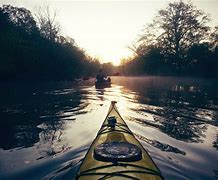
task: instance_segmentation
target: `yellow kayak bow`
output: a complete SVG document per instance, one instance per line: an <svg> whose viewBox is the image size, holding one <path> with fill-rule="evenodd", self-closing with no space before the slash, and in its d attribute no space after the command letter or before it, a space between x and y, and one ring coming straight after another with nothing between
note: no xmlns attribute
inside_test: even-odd
<svg viewBox="0 0 218 180"><path fill-rule="evenodd" d="M140 179L157 180L164 179L160 171L146 151L130 130L127 125L122 118L117 109L115 105L116 101L112 101L110 106L109 111L95 139L91 145L77 173L76 179L83 180L111 179L117 180L118 179L122 179L126 180L131 179L136 180Z"/></svg>

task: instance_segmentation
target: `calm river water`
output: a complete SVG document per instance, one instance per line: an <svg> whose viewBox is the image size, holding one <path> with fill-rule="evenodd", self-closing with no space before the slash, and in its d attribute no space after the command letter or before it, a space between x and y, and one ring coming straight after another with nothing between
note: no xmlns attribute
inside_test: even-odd
<svg viewBox="0 0 218 180"><path fill-rule="evenodd" d="M0 85L0 179L72 179L80 163L101 125L107 113L111 101L116 99L118 109L121 114L130 128L154 160L166 179L218 179L218 80L207 79L172 78L170 77L112 77L112 87L103 89L96 89L94 85L94 79L93 79L76 84L71 82L49 83L33 84L35 83L5 83Z"/></svg>

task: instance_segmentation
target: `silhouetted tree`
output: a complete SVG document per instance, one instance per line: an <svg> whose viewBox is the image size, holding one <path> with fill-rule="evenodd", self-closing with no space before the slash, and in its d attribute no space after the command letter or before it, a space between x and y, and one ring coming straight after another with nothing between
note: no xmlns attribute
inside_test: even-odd
<svg viewBox="0 0 218 180"><path fill-rule="evenodd" d="M185 53L186 50L191 46L196 43L198 44L203 40L205 40L205 36L210 28L205 24L209 21L208 17L207 17L202 10L198 10L190 4L185 4L184 2L180 1L181 2L174 3L170 3L167 9L165 10L160 10L156 22L159 27L160 28L164 31L159 38L160 41L163 48L164 47L171 54L175 54L176 58L182 58Z"/></svg>
<svg viewBox="0 0 218 180"><path fill-rule="evenodd" d="M6 15L9 21L14 25L23 29L28 33L30 34L34 33L38 31L38 29L36 25L36 23L30 11L24 8L12 7L14 6L8 5L3 5L3 7L1 9L2 13Z"/></svg>
<svg viewBox="0 0 218 180"><path fill-rule="evenodd" d="M214 30L210 31L210 27L206 26L209 19L203 11L199 10L190 3L185 3L182 1L177 2L169 3L166 9L159 10L157 15L151 24L146 25L138 40L133 43L129 48L135 53L133 58L124 64L122 68L126 73L132 72L132 69L136 69L137 73L141 72L141 66L143 66L143 74L174 75L214 76L218 76L215 70L215 66L217 69L217 49L218 36L217 33L217 26ZM128 68L129 72L126 72Z"/></svg>
<svg viewBox="0 0 218 180"><path fill-rule="evenodd" d="M184 64L185 56L187 55L187 51L192 45L197 44L206 39L208 36L209 27L205 24L210 20L203 11L197 9L191 4L180 1L178 2L169 3L168 7L159 11L157 15L152 24L148 25L145 29L145 34L142 35L139 41L141 42L138 47L141 49L150 44L156 45L157 47L161 48L163 55L170 60L172 65L173 63L176 69L181 69Z"/></svg>
<svg viewBox="0 0 218 180"><path fill-rule="evenodd" d="M161 50L159 48L155 47L149 47L146 54L140 58L143 58L144 68L144 72L146 72L148 74L161 74L163 70L166 63L165 63L163 55L161 54Z"/></svg>
<svg viewBox="0 0 218 180"><path fill-rule="evenodd" d="M43 36L44 37L48 39L53 41L57 41L60 31L60 26L56 21L56 12L53 13L55 14L51 14L51 12L49 8L49 6L47 6L46 9L40 9L37 15L36 16L38 21L38 25L40 30L40 32Z"/></svg>
<svg viewBox="0 0 218 180"><path fill-rule="evenodd" d="M110 75L114 73L115 72L115 68L112 63L108 62L109 63L104 63L102 64L102 68L103 72L107 75Z"/></svg>
<svg viewBox="0 0 218 180"><path fill-rule="evenodd" d="M210 41L212 48L214 48L218 47L218 26L216 26L212 31L210 35Z"/></svg>
<svg viewBox="0 0 218 180"><path fill-rule="evenodd" d="M207 43L203 43L205 44L195 44L191 47L189 48L188 53L188 61L189 63L187 67L190 68L187 70L189 74L194 75L207 75L211 74L212 70L211 72L212 69L211 69L213 65L212 66L212 61L211 56L212 58L212 53L209 48L209 44Z"/></svg>
<svg viewBox="0 0 218 180"><path fill-rule="evenodd" d="M3 24L0 29L1 29L0 34L1 59L0 64L1 68L0 69L0 75L1 73L0 79L15 77L18 74L22 73L27 72L32 58L32 52L35 48L33 47L37 46L37 42L35 40L33 43L33 39L37 39L39 32L31 12L23 8L19 8L8 5L4 5L4 6L0 8L1 20Z"/></svg>
<svg viewBox="0 0 218 180"><path fill-rule="evenodd" d="M83 66L84 66L82 75L83 74L85 76L97 76L95 75L99 73L99 70L101 66L99 59L88 56L87 57L87 61L84 62Z"/></svg>
<svg viewBox="0 0 218 180"><path fill-rule="evenodd" d="M23 80L70 80L83 75L92 75L96 73L94 66L99 69L98 67L100 63L96 61L92 61L91 57L88 57L84 50L77 46L77 45L73 39L68 37L59 36L59 29L55 22L55 16L50 16L48 8L47 11L47 17L41 16L42 23L39 28L30 11L24 8L13 7L9 5L5 5L0 8L0 48L1 52L0 57L0 80L16 79Z"/></svg>

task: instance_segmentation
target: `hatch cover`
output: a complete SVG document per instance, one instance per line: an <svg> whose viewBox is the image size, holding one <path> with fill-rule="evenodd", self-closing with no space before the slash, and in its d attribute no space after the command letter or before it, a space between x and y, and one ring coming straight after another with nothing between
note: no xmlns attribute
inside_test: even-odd
<svg viewBox="0 0 218 180"><path fill-rule="evenodd" d="M137 146L131 143L125 142L107 142L103 143L94 148L94 158L97 160L101 161L114 162L118 161L131 162L141 160L142 156L142 154L141 149Z"/></svg>

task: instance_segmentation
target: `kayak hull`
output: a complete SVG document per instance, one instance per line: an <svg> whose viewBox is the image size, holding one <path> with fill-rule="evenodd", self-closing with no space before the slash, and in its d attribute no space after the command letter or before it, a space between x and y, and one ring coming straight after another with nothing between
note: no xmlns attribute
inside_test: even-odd
<svg viewBox="0 0 218 180"><path fill-rule="evenodd" d="M96 80L95 85L95 86L97 89L108 88L106 87L111 87L111 82L106 81L104 82L97 82Z"/></svg>
<svg viewBox="0 0 218 180"><path fill-rule="evenodd" d="M96 179L147 179L156 180L163 179L160 171L151 158L140 143L134 136L120 115L115 105L115 102L112 102L108 113L106 118L103 123L101 128L98 133L97 136L90 147L81 165L77 174L76 179L84 180L87 179L93 180ZM106 148L109 152L113 152L119 158L111 159L112 155L110 153L108 158L103 153L99 155L105 157L101 159L95 157L95 152L104 146L108 146L112 144L115 145L120 144L123 146L122 148L118 147L110 149ZM110 125L109 120L111 117L116 118L115 128L114 125ZM117 152L119 151L124 152L126 151L128 155L124 155L123 153L121 157ZM136 154L138 158L133 158ZM131 154L133 157L129 158ZM128 150L128 146L131 147ZM131 149L134 152L130 152ZM136 150L133 148L135 146ZM138 153L140 152L140 157Z"/></svg>

